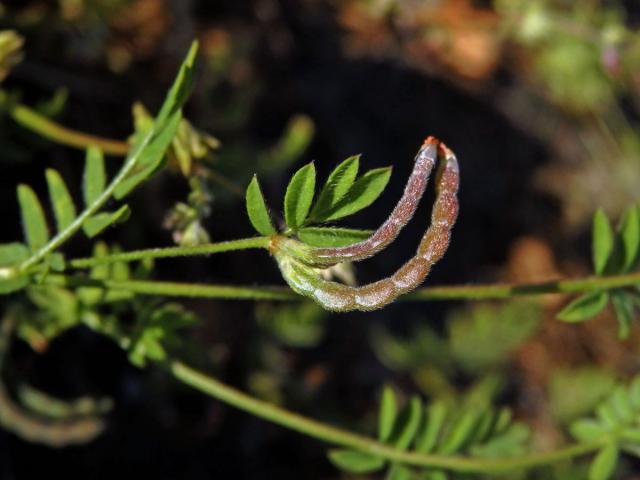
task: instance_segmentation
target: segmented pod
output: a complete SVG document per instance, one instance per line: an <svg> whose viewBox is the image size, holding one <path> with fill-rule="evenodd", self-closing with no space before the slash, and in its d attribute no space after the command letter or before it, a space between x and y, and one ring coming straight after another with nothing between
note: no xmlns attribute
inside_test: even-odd
<svg viewBox="0 0 640 480"><path fill-rule="evenodd" d="M459 183L459 169L456 157L445 145L429 136L416 158L416 164L404 194L389 218L369 239L348 247L334 248L311 248L289 239L282 239L282 249L277 241L274 254L284 278L293 290L316 301L325 308L332 311L373 310L388 304L400 295L413 289L422 283L433 265L444 255L449 243L451 231L458 214L457 194ZM431 214L431 224L423 236L415 255L391 276L363 286L353 287L330 281L324 280L314 266L330 264L346 260L355 261L372 256L394 240L401 229L412 216L423 193L438 150L444 158L438 169L435 203Z"/></svg>

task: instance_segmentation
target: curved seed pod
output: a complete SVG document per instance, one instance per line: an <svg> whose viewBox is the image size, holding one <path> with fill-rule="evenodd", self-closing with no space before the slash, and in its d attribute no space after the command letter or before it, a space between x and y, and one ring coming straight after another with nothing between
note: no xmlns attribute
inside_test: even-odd
<svg viewBox="0 0 640 480"><path fill-rule="evenodd" d="M287 250L277 250L275 256L284 278L293 290L302 295L312 298L326 309L334 311L347 311L354 310L367 311L380 308L388 304L400 295L417 287L425 278L433 265L444 255L449 243L451 230L457 218L458 210L457 192L459 184L459 169L456 157L444 144L440 144L440 149L445 158L439 169L436 191L436 200L432 211L431 224L422 238L415 255L391 276L382 280L358 287L353 287L321 279L317 269L311 267L299 257L291 256Z"/></svg>
<svg viewBox="0 0 640 480"><path fill-rule="evenodd" d="M54 447L63 447L68 445L83 444L91 441L104 431L105 423L99 416L87 416L71 418L64 420L52 420L25 410L16 404L0 379L0 427L12 432L25 440ZM0 373L2 365L15 324L15 319L9 314L4 317L0 329Z"/></svg>
<svg viewBox="0 0 640 480"><path fill-rule="evenodd" d="M438 151L438 140L431 136L426 139L416 155L414 161L414 167L405 187L403 194L386 221L367 239L357 243L343 247L331 248L312 248L307 253L313 260L312 266L326 266L347 261L359 261L370 257L382 250L396 239L403 227L411 220L424 193L432 170L435 164Z"/></svg>

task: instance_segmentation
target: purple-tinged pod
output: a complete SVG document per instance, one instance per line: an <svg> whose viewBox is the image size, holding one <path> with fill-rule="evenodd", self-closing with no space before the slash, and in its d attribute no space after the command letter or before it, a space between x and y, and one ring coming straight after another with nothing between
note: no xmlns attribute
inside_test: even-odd
<svg viewBox="0 0 640 480"><path fill-rule="evenodd" d="M327 266L337 263L349 261L358 261L369 258L382 250L396 239L402 229L412 218L424 193L432 170L435 164L438 153L438 140L433 137L428 137L424 142L415 157L413 170L407 182L402 196L386 221L367 239L357 243L343 247L327 248L310 248L306 255L312 260L302 259L307 263L314 266Z"/></svg>
<svg viewBox="0 0 640 480"><path fill-rule="evenodd" d="M432 267L445 253L450 241L451 230L457 218L458 212L457 192L459 185L459 169L456 157L445 145L441 144L439 148L444 158L439 168L436 189L436 200L432 211L431 224L423 236L415 255L391 276L373 283L357 287L349 286L323 279L319 274L320 270L311 266L296 255L292 255L285 249L276 249L274 254L284 278L293 290L314 300L326 309L334 311L349 311L353 310L368 311L380 308L390 303L400 295L414 289L422 283Z"/></svg>

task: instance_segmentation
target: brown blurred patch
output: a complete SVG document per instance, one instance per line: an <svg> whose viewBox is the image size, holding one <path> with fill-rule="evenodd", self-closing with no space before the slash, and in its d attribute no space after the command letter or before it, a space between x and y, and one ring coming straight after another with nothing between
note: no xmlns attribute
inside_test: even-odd
<svg viewBox="0 0 640 480"><path fill-rule="evenodd" d="M493 11L476 7L470 0L449 0L434 4L423 2L406 1L384 2L386 8L382 9L357 1L344 2L338 14L339 23L350 32L346 44L347 51L354 55L365 55L384 56L392 54L400 55L413 64L431 69L436 66L466 80L486 80L495 70L500 59L502 48L501 38L496 33L500 19Z"/></svg>

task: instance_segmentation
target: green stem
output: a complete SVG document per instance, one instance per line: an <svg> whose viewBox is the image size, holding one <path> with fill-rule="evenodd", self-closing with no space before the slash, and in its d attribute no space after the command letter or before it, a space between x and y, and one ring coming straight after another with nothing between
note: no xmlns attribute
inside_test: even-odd
<svg viewBox="0 0 640 480"><path fill-rule="evenodd" d="M164 258L186 256L202 255L250 249L267 249L270 241L269 237L255 237L249 238L222 242L188 247L175 247L147 249L113 254L100 257L93 257L74 259L69 261L68 265L74 268L86 268L101 264L121 262L130 262L155 258Z"/></svg>
<svg viewBox="0 0 640 480"><path fill-rule="evenodd" d="M468 457L418 453L395 449L370 438L341 429L301 415L252 397L194 369L177 360L168 364L169 371L180 381L212 397L255 416L300 433L337 446L349 448L381 457L393 462L399 462L411 465L445 469L459 472L476 473L495 473L544 465L586 454L599 449L603 442L572 445L559 450L543 453L535 453L517 458L493 459L477 459Z"/></svg>
<svg viewBox="0 0 640 480"><path fill-rule="evenodd" d="M640 273L598 277L589 277L551 282L524 284L500 284L457 286L425 287L400 297L398 301L418 301L477 300L504 299L516 296L551 294L574 294L600 290L628 287L640 284ZM178 297L240 299L267 299L281 301L296 301L304 299L287 287L271 286L247 287L190 283L132 280L125 281L88 279L84 277L70 277L62 275L49 275L44 281L70 287L88 285L120 290L125 290L144 295L160 295ZM126 261L126 257L119 257L125 253L106 257L93 259L79 259L71 262L72 266L83 267L114 261ZM211 250L206 253L214 253L228 250ZM212 244L208 247L221 246L224 244ZM143 258L141 251L135 254ZM82 262L78 266L72 262ZM256 246L247 248L261 248ZM167 254L161 256L174 256Z"/></svg>
<svg viewBox="0 0 640 480"><path fill-rule="evenodd" d="M135 280L128 280L122 281L94 279L83 277L68 276L53 274L45 276L43 282L52 285L74 288L86 286L125 291L143 295L156 295L182 297L211 298L246 300L293 300L301 298L291 291L285 288L273 287L239 287L223 285L209 285L163 282Z"/></svg>
<svg viewBox="0 0 640 480"><path fill-rule="evenodd" d="M18 104L8 107L8 112L15 121L22 126L40 135L57 143L80 149L85 149L90 146L98 146L106 155L126 156L130 147L127 142L103 138L69 129L45 117L34 110L26 106Z"/></svg>
<svg viewBox="0 0 640 480"><path fill-rule="evenodd" d="M456 300L460 299L469 300L503 299L515 296L526 296L548 294L573 294L635 286L640 284L640 271L634 273L604 276L590 276L572 279L562 279L558 280L525 284L495 284L463 285L421 288L404 296L404 300Z"/></svg>

